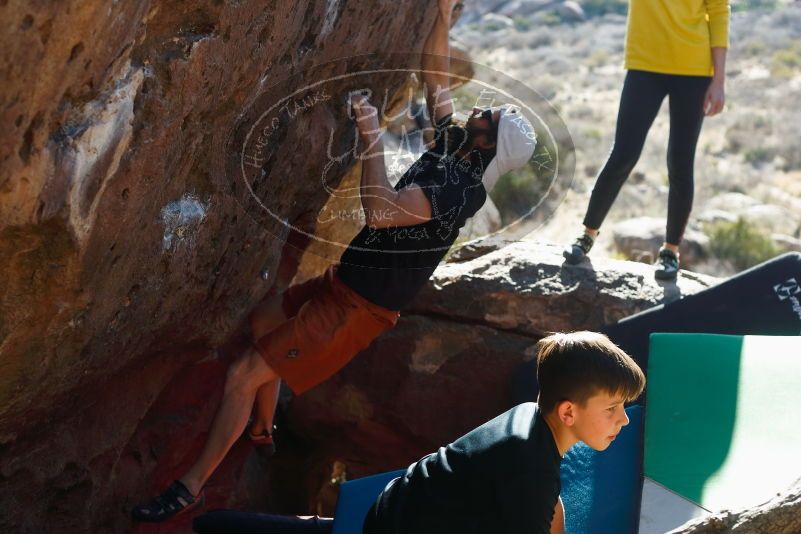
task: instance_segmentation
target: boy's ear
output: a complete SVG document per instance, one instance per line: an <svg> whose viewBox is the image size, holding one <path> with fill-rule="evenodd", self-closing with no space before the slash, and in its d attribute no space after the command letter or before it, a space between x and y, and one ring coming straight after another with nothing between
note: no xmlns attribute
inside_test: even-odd
<svg viewBox="0 0 801 534"><path fill-rule="evenodd" d="M568 400L563 400L556 406L557 415L562 423L569 427L575 423L575 405Z"/></svg>

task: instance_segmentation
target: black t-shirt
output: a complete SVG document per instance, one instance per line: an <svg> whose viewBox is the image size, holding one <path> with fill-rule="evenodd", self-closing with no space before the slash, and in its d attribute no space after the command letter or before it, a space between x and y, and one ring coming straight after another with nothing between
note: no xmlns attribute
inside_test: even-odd
<svg viewBox="0 0 801 534"><path fill-rule="evenodd" d="M464 534L468 533L495 534L548 534L560 490L560 469L561 457L551 433L536 403L525 403L515 407L411 465L404 476L397 480L379 496L375 530L384 534Z"/></svg>
<svg viewBox="0 0 801 534"><path fill-rule="evenodd" d="M447 116L435 127L435 147L424 154L408 169L395 186L397 191L414 184L420 186L432 204L432 219L419 225L371 229L366 225L351 242L341 258L337 273L344 283L369 301L392 310L400 310L406 306L427 281L457 237L466 220L474 215L486 200L486 193L481 180L484 170L489 163L476 156L467 161L453 153L459 144L453 139L463 134L463 130L452 123L451 116Z"/></svg>

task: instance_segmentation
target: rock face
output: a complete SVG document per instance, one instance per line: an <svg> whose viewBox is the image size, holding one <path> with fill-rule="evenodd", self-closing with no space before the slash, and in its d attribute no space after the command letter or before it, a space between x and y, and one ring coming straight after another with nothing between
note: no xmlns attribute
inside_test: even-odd
<svg viewBox="0 0 801 534"><path fill-rule="evenodd" d="M382 54L390 50L419 50L437 7L421 0L399 6L380 2L172 2L136 0L111 5L104 2L32 7L24 3L0 3L4 30L0 38L0 140L0 412L0 531L128 531L127 507L173 476L201 441L217 400L229 350L211 351L234 333L250 309L268 292L288 283L294 273L286 223L309 231L329 194L320 182L330 131L339 129L333 148L344 154L353 130L340 97L353 87L344 81L318 93L308 89L289 100L279 100L323 77L380 67L411 66ZM267 141L248 135L264 110L283 102L289 106ZM393 91L403 84L405 74L385 73L371 81L374 92ZM217 495L236 496L230 465L212 480ZM326 185L336 186L353 162L346 160L326 176ZM250 156L260 172L242 177L240 158ZM254 142L272 152L243 154Z"/></svg>
<svg viewBox="0 0 801 534"><path fill-rule="evenodd" d="M441 265L394 329L383 335L331 379L288 404L287 430L303 445L305 453L294 468L309 473L306 494L312 501L336 460L346 464L350 479L404 466L515 404L511 384L519 364L534 358L533 344L548 332L596 329L608 322L710 286L716 279L683 271L678 284L657 285L650 266L638 263L598 259L576 266L563 266L560 247L529 241L506 243L497 238L471 245L470 254L453 254L454 262Z"/></svg>

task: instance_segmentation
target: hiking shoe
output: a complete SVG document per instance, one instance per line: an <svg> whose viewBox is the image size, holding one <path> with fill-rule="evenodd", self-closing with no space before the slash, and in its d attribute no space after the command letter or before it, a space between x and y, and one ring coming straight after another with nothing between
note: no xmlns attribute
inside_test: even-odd
<svg viewBox="0 0 801 534"><path fill-rule="evenodd" d="M655 278L659 280L675 280L680 269L679 262L679 258L677 254L670 250L662 247L659 252L657 260L655 263Z"/></svg>
<svg viewBox="0 0 801 534"><path fill-rule="evenodd" d="M569 264L576 264L582 261L590 251L596 239L588 234L584 233L575 240L574 243L567 247L563 252L563 256Z"/></svg>

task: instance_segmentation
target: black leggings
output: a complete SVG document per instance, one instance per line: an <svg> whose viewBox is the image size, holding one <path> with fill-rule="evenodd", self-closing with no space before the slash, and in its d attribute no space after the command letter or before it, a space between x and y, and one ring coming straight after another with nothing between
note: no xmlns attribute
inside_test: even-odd
<svg viewBox="0 0 801 534"><path fill-rule="evenodd" d="M629 70L626 76L621 96L614 143L608 158L596 181L584 220L584 226L594 229L599 229L620 190L639 158L648 132L665 96L669 95L670 131L667 152L667 165L669 181L669 189L666 242L678 245L683 235L692 207L694 188L694 158L697 143L703 121L703 101L712 77L675 75Z"/></svg>

